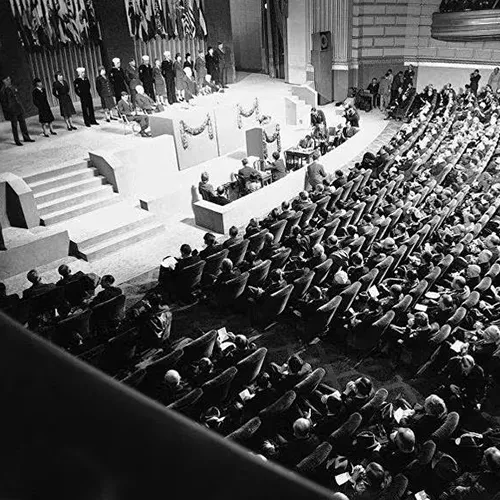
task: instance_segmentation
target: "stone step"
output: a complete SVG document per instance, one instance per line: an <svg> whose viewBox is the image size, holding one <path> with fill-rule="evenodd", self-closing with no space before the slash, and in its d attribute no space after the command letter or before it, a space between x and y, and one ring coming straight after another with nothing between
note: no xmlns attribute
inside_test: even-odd
<svg viewBox="0 0 500 500"><path fill-rule="evenodd" d="M164 231L164 226L159 222L154 220L129 230L124 230L126 231L111 238L107 238L99 243L88 246L86 244L79 246L77 252L78 256L88 261L94 261L112 253L136 243L152 238Z"/></svg>
<svg viewBox="0 0 500 500"><path fill-rule="evenodd" d="M42 172L25 177L24 180L29 184L39 183L46 180L66 174L88 168L89 164L87 160L79 162L66 164L62 166L58 166L54 168L45 170Z"/></svg>
<svg viewBox="0 0 500 500"><path fill-rule="evenodd" d="M30 183L28 183L34 194L70 185L80 181L93 178L99 175L95 168L81 167L79 169L61 174L57 176Z"/></svg>
<svg viewBox="0 0 500 500"><path fill-rule="evenodd" d="M78 205L44 215L41 219L46 226L55 224L86 214L95 210L115 204L121 200L120 195L111 192L107 197L95 200L86 201Z"/></svg>
<svg viewBox="0 0 500 500"><path fill-rule="evenodd" d="M56 199L86 190L98 187L106 183L104 177L96 176L69 184L44 191L36 192L34 193L35 200L38 205L47 203Z"/></svg>
<svg viewBox="0 0 500 500"><path fill-rule="evenodd" d="M70 194L66 196L59 197L46 203L36 204L42 219L45 215L64 210L70 209L83 203L102 199L114 194L113 189L111 185L101 185L89 189L81 190L77 193Z"/></svg>

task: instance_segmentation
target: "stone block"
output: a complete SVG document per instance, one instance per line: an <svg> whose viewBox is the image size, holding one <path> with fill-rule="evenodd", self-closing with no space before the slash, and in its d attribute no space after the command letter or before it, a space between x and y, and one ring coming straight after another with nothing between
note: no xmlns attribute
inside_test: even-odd
<svg viewBox="0 0 500 500"><path fill-rule="evenodd" d="M464 48L460 48L455 50L456 54L456 58L460 60L470 60L474 57L474 53L473 49Z"/></svg>
<svg viewBox="0 0 500 500"><path fill-rule="evenodd" d="M412 5L408 4L407 9L407 15L410 16L420 16L421 12L421 6L420 4L416 5Z"/></svg>
<svg viewBox="0 0 500 500"><path fill-rule="evenodd" d="M371 37L365 37L360 40L360 47L364 48L367 47L372 47L374 44L374 39Z"/></svg>
<svg viewBox="0 0 500 500"><path fill-rule="evenodd" d="M375 38L374 41L374 46L389 47L395 46L394 45L394 38L390 37L384 37L382 38Z"/></svg>
<svg viewBox="0 0 500 500"><path fill-rule="evenodd" d="M404 47L406 43L406 41L405 37L395 37L394 40L394 46L397 47Z"/></svg>
<svg viewBox="0 0 500 500"><path fill-rule="evenodd" d="M397 19L393 16L378 16L376 17L375 18L375 25L394 25Z"/></svg>
<svg viewBox="0 0 500 500"><path fill-rule="evenodd" d="M388 36L403 36L403 38L406 34L406 28L403 26L387 26L383 29L385 29L385 35Z"/></svg>
<svg viewBox="0 0 500 500"><path fill-rule="evenodd" d="M402 16L406 16L407 12L407 6L403 5L396 5L392 6L392 5L386 7L386 14L391 15Z"/></svg>
<svg viewBox="0 0 500 500"><path fill-rule="evenodd" d="M422 26L420 27L419 28L419 37L430 37L431 35L431 31L430 27Z"/></svg>
<svg viewBox="0 0 500 500"><path fill-rule="evenodd" d="M405 45L408 47L417 47L419 44L419 38L417 37L406 37L405 41Z"/></svg>
<svg viewBox="0 0 500 500"><path fill-rule="evenodd" d="M408 25L406 28L406 36L418 36L419 34L419 27L417 23L416 25L412 26Z"/></svg>
<svg viewBox="0 0 500 500"><path fill-rule="evenodd" d="M408 47L408 46L404 48L403 53L405 57L416 57L418 54L418 49L416 46L412 47Z"/></svg>
<svg viewBox="0 0 500 500"><path fill-rule="evenodd" d="M442 48L438 48L437 51L437 57L447 59L454 59L456 56L456 49Z"/></svg>
<svg viewBox="0 0 500 500"><path fill-rule="evenodd" d="M383 51L383 56L386 57L403 56L404 50L403 46L398 48L384 48Z"/></svg>
<svg viewBox="0 0 500 500"><path fill-rule="evenodd" d="M419 48L418 53L419 57L430 58L435 58L437 55L437 48L423 47L424 48Z"/></svg>
<svg viewBox="0 0 500 500"><path fill-rule="evenodd" d="M355 4L354 6L353 4L353 17L357 17L360 16L360 6Z"/></svg>
<svg viewBox="0 0 500 500"><path fill-rule="evenodd" d="M475 50L474 53L474 58L477 60L483 61L492 62L493 56L493 51L491 50L487 50L481 49L483 50Z"/></svg>
<svg viewBox="0 0 500 500"><path fill-rule="evenodd" d="M362 57L380 57L384 55L383 49L379 48L365 48L367 49L362 49L361 53Z"/></svg>
<svg viewBox="0 0 500 500"><path fill-rule="evenodd" d="M373 27L363 27L361 28L361 32L363 36L383 36L384 32L384 28L382 27L375 26Z"/></svg>
<svg viewBox="0 0 500 500"><path fill-rule="evenodd" d="M376 15L385 14L386 12L386 6L384 5L377 5L373 4L365 4L360 6L362 14L367 15Z"/></svg>
<svg viewBox="0 0 500 500"><path fill-rule="evenodd" d="M364 15L359 17L360 23L363 26L370 26L374 24L374 17L372 16L364 16Z"/></svg>

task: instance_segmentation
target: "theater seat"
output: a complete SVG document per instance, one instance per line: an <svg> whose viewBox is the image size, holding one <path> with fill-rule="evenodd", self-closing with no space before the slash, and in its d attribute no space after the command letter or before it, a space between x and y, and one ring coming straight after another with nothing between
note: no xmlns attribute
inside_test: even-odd
<svg viewBox="0 0 500 500"><path fill-rule="evenodd" d="M434 345L438 345L445 341L450 335L452 330L452 327L448 324L444 324L440 329L430 340L430 342Z"/></svg>
<svg viewBox="0 0 500 500"><path fill-rule="evenodd" d="M316 209L316 203L310 203L312 204L306 206L302 211L302 215L300 221L299 220L299 225L301 228L305 228L309 223L309 222L313 215Z"/></svg>
<svg viewBox="0 0 500 500"><path fill-rule="evenodd" d="M310 271L305 275L297 279L293 283L294 288L291 295L289 300L289 304L294 304L298 301L304 298L311 285L312 282L315 275L315 271Z"/></svg>
<svg viewBox="0 0 500 500"><path fill-rule="evenodd" d="M217 336L217 330L212 330L183 346L183 364L188 364L199 360L204 357L211 357Z"/></svg>
<svg viewBox="0 0 500 500"><path fill-rule="evenodd" d="M271 224L268 228L269 232L272 234L274 238L273 243L276 244L280 243L286 228L287 222L286 220L281 220Z"/></svg>
<svg viewBox="0 0 500 500"><path fill-rule="evenodd" d="M286 225L284 235L287 236L291 233L293 227L299 224L300 219L301 220L303 213L302 211L298 211L290 217L286 219L287 224Z"/></svg>
<svg viewBox="0 0 500 500"><path fill-rule="evenodd" d="M341 296L336 296L327 303L320 307L305 324L304 341L308 342L312 340L316 337L320 337L328 333L332 321L342 300Z"/></svg>
<svg viewBox="0 0 500 500"><path fill-rule="evenodd" d="M309 235L309 248L312 248L311 249L317 244L321 243L325 233L325 228L322 228L315 231Z"/></svg>
<svg viewBox="0 0 500 500"><path fill-rule="evenodd" d="M235 278L220 286L216 292L215 297L216 302L219 307L228 307L233 306L236 300L241 297L246 287L249 276L249 272L246 272Z"/></svg>
<svg viewBox="0 0 500 500"><path fill-rule="evenodd" d="M431 439L435 442L437 446L440 446L452 437L453 433L457 430L460 419L459 413L455 412L450 412L447 416L444 423L432 434Z"/></svg>
<svg viewBox="0 0 500 500"><path fill-rule="evenodd" d="M270 295L262 306L257 309L255 319L258 323L265 327L264 330L268 329L273 325L277 318L285 309L293 289L293 285L288 285L280 290Z"/></svg>
<svg viewBox="0 0 500 500"><path fill-rule="evenodd" d="M175 274L174 285L172 291L175 298L180 300L183 302L192 302L194 297L194 293L199 289L201 282L206 262L202 260L198 262L186 267Z"/></svg>
<svg viewBox="0 0 500 500"><path fill-rule="evenodd" d="M301 474L309 477L319 468L326 462L329 456L332 451L332 446L328 442L324 442L317 447L313 452L296 465L296 471Z"/></svg>
<svg viewBox="0 0 500 500"><path fill-rule="evenodd" d="M373 397L361 408L359 413L361 414L364 423L366 424L374 417L376 413L381 407L386 400L388 396L388 391L384 388L379 388L375 393Z"/></svg>
<svg viewBox="0 0 500 500"><path fill-rule="evenodd" d="M326 209L327 206L330 200L330 196L324 196L324 197L317 201L316 202L316 209L314 213L314 216L318 214L320 210Z"/></svg>
<svg viewBox="0 0 500 500"><path fill-rule="evenodd" d="M360 293L363 292L367 291L374 283L379 273L379 269L375 268L373 268L367 273L360 278L359 281L361 284Z"/></svg>
<svg viewBox="0 0 500 500"><path fill-rule="evenodd" d="M208 286L212 285L216 277L220 270L221 266L223 260L228 257L229 251L228 249L225 249L212 255L211 255L205 259L205 265L203 271L201 282L202 286Z"/></svg>
<svg viewBox="0 0 500 500"><path fill-rule="evenodd" d="M271 265L271 260L266 260L261 263L250 270L249 273L248 286L257 287L261 287L265 282L268 276Z"/></svg>
<svg viewBox="0 0 500 500"><path fill-rule="evenodd" d="M408 487L408 478L402 474L397 474L393 479L391 483L380 497L379 496L380 500L399 500L403 498Z"/></svg>
<svg viewBox="0 0 500 500"><path fill-rule="evenodd" d="M487 291L492 285L492 278L488 276L485 276L475 288L474 290L480 293L481 294Z"/></svg>
<svg viewBox="0 0 500 500"><path fill-rule="evenodd" d="M315 274L311 286L320 286L324 282L327 277L330 270L333 264L332 258L331 260L330 258L317 266L313 270Z"/></svg>
<svg viewBox="0 0 500 500"><path fill-rule="evenodd" d="M202 388L196 388L184 396L167 406L168 409L176 411L190 417L194 418L199 416L201 405L203 399L204 393Z"/></svg>
<svg viewBox="0 0 500 500"><path fill-rule="evenodd" d="M254 436L261 426L262 422L259 417L255 417L250 420L234 431L225 438L242 444L243 444L249 440Z"/></svg>
<svg viewBox="0 0 500 500"><path fill-rule="evenodd" d="M243 239L242 241L234 244L228 247L229 254L228 257L232 262L235 267L242 263L245 257L249 244L249 239Z"/></svg>
<svg viewBox="0 0 500 500"><path fill-rule="evenodd" d="M337 448L342 449L342 445L346 446L349 440L359 428L363 419L362 418L361 414L356 412L351 414L346 422L345 422L336 430L329 436L328 441L333 447Z"/></svg>
<svg viewBox="0 0 500 500"><path fill-rule="evenodd" d="M315 391L325 376L327 372L322 368L318 368L313 371L304 379L297 384L295 386L293 389L298 396L305 397L309 396L313 391Z"/></svg>
<svg viewBox="0 0 500 500"><path fill-rule="evenodd" d="M467 313L467 310L463 307L459 307L455 312L451 318L449 318L448 323L451 327L455 327L460 325L460 323L464 320Z"/></svg>
<svg viewBox="0 0 500 500"><path fill-rule="evenodd" d="M266 228L257 233L247 238L249 242L247 252L254 251L257 255L262 250L264 243L265 239L265 235L269 232Z"/></svg>
<svg viewBox="0 0 500 500"><path fill-rule="evenodd" d="M398 318L402 316L407 311L410 306L412 302L412 296L410 295L405 295L392 309L395 313Z"/></svg>
<svg viewBox="0 0 500 500"><path fill-rule="evenodd" d="M337 218L332 221L324 225L325 232L323 238L326 241L330 236L335 235L337 229L339 225L340 220Z"/></svg>
<svg viewBox="0 0 500 500"><path fill-rule="evenodd" d="M125 313L125 304L126 298L124 294L121 294L107 301L97 304L92 308L91 323L91 330L97 335L101 333L105 335L115 328L124 317Z"/></svg>
<svg viewBox="0 0 500 500"><path fill-rule="evenodd" d="M297 395L293 390L289 390L279 398L273 403L259 412L260 419L272 419L288 411L296 399Z"/></svg>
<svg viewBox="0 0 500 500"><path fill-rule="evenodd" d="M233 380L237 373L237 368L234 366L229 368L214 378L208 381L202 385L203 393L203 407L218 406L224 403L228 396Z"/></svg>
<svg viewBox="0 0 500 500"><path fill-rule="evenodd" d="M234 385L237 390L252 383L259 375L265 360L268 351L265 347L261 347L237 363L236 367L238 371L234 381Z"/></svg>
<svg viewBox="0 0 500 500"><path fill-rule="evenodd" d="M480 299L480 293L476 290L472 292L471 293L467 299L461 304L461 307L463 307L468 310L469 310L474 307L479 303Z"/></svg>
<svg viewBox="0 0 500 500"><path fill-rule="evenodd" d="M361 284L362 283L358 282L353 283L340 293L340 296L342 299L337 311L337 315L341 316L351 307L355 299L361 288Z"/></svg>
<svg viewBox="0 0 500 500"><path fill-rule="evenodd" d="M291 254L292 250L291 248L285 248L285 249L279 252L271 258L271 270L276 269L281 269L285 266L289 259Z"/></svg>

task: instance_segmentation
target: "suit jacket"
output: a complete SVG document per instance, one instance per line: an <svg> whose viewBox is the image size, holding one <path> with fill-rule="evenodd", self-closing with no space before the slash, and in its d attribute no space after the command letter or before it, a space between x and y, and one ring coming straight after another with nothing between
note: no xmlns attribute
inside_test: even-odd
<svg viewBox="0 0 500 500"><path fill-rule="evenodd" d="M119 68L113 67L110 71L110 80L112 84L115 96L117 100L121 99L121 92L126 91L124 92L129 92L128 86L126 82L126 76L123 68Z"/></svg>
<svg viewBox="0 0 500 500"><path fill-rule="evenodd" d="M280 463L290 466L295 466L303 459L315 450L320 443L319 439L316 435L312 435L305 439L299 439L295 438L287 443L283 448L280 454L279 459Z"/></svg>
<svg viewBox="0 0 500 500"><path fill-rule="evenodd" d="M144 86L148 86L153 85L154 80L153 73L153 69L151 65L150 64L146 65L142 63L139 67L139 77L141 81L142 81Z"/></svg>
<svg viewBox="0 0 500 500"><path fill-rule="evenodd" d="M246 180L251 179L249 178L253 175L260 176L259 172L255 169L254 168L249 166L246 166L241 168L238 172L238 174Z"/></svg>
<svg viewBox="0 0 500 500"><path fill-rule="evenodd" d="M135 109L134 105L129 102L127 102L122 99L121 98L118 102L117 106L118 112L121 115L130 116L134 114Z"/></svg>
<svg viewBox="0 0 500 500"><path fill-rule="evenodd" d="M207 72L209 74L213 77L217 74L219 68L218 65L218 61L216 57L214 51L214 56L211 56L208 52L205 57Z"/></svg>
<svg viewBox="0 0 500 500"><path fill-rule="evenodd" d="M144 94L137 94L135 98L135 100L136 106L145 111L151 111L156 108L156 104L148 95Z"/></svg>
<svg viewBox="0 0 500 500"><path fill-rule="evenodd" d="M166 81L168 80L172 81L175 77L174 62L171 60L163 60L161 66L161 70L163 78L164 77Z"/></svg>
<svg viewBox="0 0 500 500"><path fill-rule="evenodd" d="M212 202L220 206L224 206L230 203L230 201L227 197L223 196L216 195L216 196L212 198Z"/></svg>
<svg viewBox="0 0 500 500"><path fill-rule="evenodd" d="M207 73L207 70L206 63L205 59L199 56L198 56L195 61L194 65L194 69L196 73L197 78L200 79L204 79Z"/></svg>
<svg viewBox="0 0 500 500"><path fill-rule="evenodd" d="M178 271L183 270L183 269L192 265L200 261L201 259L199 255L190 255L192 256L182 259L178 259L177 266L176 264L175 270Z"/></svg>
<svg viewBox="0 0 500 500"><path fill-rule="evenodd" d="M20 99L17 88L13 86L7 87L3 86L0 92L0 100L2 107L5 119L10 120L14 117L19 115L24 112Z"/></svg>
<svg viewBox="0 0 500 500"><path fill-rule="evenodd" d="M82 100L92 99L91 92L91 88L89 79L87 77L83 78L77 77L74 81L75 92L80 98Z"/></svg>
<svg viewBox="0 0 500 500"><path fill-rule="evenodd" d="M215 254L223 250L223 246L219 244L214 244L213 246L207 247L198 253L201 259L205 259L210 256Z"/></svg>
<svg viewBox="0 0 500 500"><path fill-rule="evenodd" d="M218 47L213 53L217 56L219 68L224 68L230 65L230 50L226 45L223 52Z"/></svg>
<svg viewBox="0 0 500 500"><path fill-rule="evenodd" d="M94 306L112 299L117 296L122 295L122 290L117 287L111 286L105 289L104 289L96 295L91 304L91 306Z"/></svg>
<svg viewBox="0 0 500 500"><path fill-rule="evenodd" d="M32 298L43 294L49 291L54 289L56 285L51 283L38 283L23 291L23 298L27 299L28 298Z"/></svg>
<svg viewBox="0 0 500 500"><path fill-rule="evenodd" d="M323 179L327 177L327 175L322 164L318 163L315 161L307 167L307 178L309 183L313 189L319 184L323 184Z"/></svg>
<svg viewBox="0 0 500 500"><path fill-rule="evenodd" d="M265 170L267 170L271 171L273 181L276 181L285 177L287 172L285 164L283 160L279 159L274 162L265 168Z"/></svg>

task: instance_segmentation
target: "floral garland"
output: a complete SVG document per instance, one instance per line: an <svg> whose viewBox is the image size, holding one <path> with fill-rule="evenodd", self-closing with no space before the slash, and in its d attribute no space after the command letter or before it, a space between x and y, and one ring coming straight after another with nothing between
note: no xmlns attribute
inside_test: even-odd
<svg viewBox="0 0 500 500"><path fill-rule="evenodd" d="M275 131L272 136L268 136L267 132L263 129L262 130L262 139L263 151L264 155L268 155L268 149L267 144L269 144L273 143L277 140L277 151L281 153L281 145L280 126L281 125L277 124L276 125Z"/></svg>
<svg viewBox="0 0 500 500"><path fill-rule="evenodd" d="M188 149L189 144L187 135L196 136L202 134L208 126L208 131L209 139L212 140L214 139L214 135L213 126L211 118L208 113L205 120L199 127L193 128L189 127L183 120L180 120L180 131L182 144L184 149Z"/></svg>
<svg viewBox="0 0 500 500"><path fill-rule="evenodd" d="M245 111L240 104L237 104L237 124L239 129L243 128L242 116L246 117L247 118L253 115L255 111L255 114L258 121L260 114L259 101L256 97L254 103L252 107L249 111Z"/></svg>

